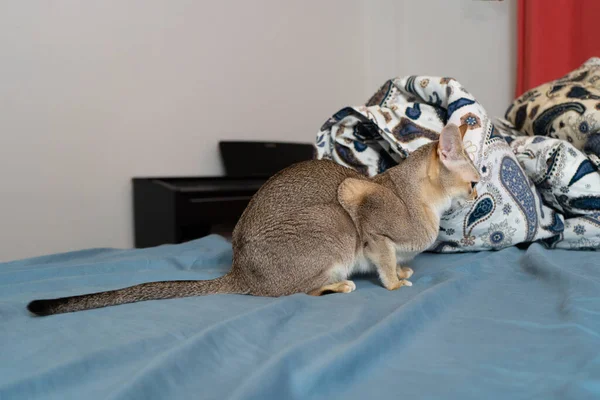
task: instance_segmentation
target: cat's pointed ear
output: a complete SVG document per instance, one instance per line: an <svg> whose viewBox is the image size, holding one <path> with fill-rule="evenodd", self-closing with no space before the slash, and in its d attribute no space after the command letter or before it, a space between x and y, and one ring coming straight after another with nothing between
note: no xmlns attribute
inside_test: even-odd
<svg viewBox="0 0 600 400"><path fill-rule="evenodd" d="M437 151L440 158L443 161L460 159L464 151L462 140L463 135L460 128L453 124L447 124L442 130L439 137L438 147Z"/></svg>

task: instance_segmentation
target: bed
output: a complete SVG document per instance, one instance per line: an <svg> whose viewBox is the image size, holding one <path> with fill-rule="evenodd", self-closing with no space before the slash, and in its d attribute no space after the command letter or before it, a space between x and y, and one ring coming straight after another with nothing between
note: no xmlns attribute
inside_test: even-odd
<svg viewBox="0 0 600 400"><path fill-rule="evenodd" d="M596 252L549 250L535 243L525 249L509 248L494 252L420 255L411 265L415 271L413 286L390 292L381 287L374 275L356 279L357 290L349 294L334 294L317 298L300 294L282 298L264 298L236 295L220 295L146 302L49 317L32 317L24 308L34 298L64 296L118 288L148 281L215 278L227 272L231 261L231 244L217 235L190 242L137 250L94 249L0 264L0 399L57 399L357 399L376 398L461 399L600 398L600 259Z"/></svg>

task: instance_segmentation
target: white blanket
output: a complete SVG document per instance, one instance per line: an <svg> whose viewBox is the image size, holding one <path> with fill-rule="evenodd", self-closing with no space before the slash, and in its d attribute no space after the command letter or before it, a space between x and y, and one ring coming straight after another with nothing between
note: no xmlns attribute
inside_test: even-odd
<svg viewBox="0 0 600 400"><path fill-rule="evenodd" d="M466 124L470 127L463 139L466 150L483 176L476 188L479 195L473 202L454 202L451 208L442 218L439 236L431 251L450 252L498 249L517 244L539 241L550 247L582 249L600 249L600 175L598 171L599 159L592 155L588 156L565 140L536 136L525 136L506 121L492 122L482 105L457 81L451 78L418 76L390 79L364 106L344 108L327 121L318 133L316 143L317 159L329 159L370 176L380 173L401 161L413 151L424 144L437 139L445 123Z"/></svg>

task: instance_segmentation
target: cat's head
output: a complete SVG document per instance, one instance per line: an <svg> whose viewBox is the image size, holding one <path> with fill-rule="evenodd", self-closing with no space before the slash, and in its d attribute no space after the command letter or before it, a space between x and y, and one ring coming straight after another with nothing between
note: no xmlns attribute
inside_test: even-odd
<svg viewBox="0 0 600 400"><path fill-rule="evenodd" d="M437 181L444 193L452 198L473 199L477 198L477 193L475 189L475 185L480 179L480 174L465 150L463 143L463 137L467 129L466 124L459 127L453 124L447 124L441 132L435 153L439 176Z"/></svg>

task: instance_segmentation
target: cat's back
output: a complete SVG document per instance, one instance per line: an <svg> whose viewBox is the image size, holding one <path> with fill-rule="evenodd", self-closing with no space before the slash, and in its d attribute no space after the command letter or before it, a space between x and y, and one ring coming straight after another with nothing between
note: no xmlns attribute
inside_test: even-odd
<svg viewBox="0 0 600 400"><path fill-rule="evenodd" d="M239 221L234 232L234 237L242 233L255 235L259 232L249 232L251 231L262 230L267 226L286 220L290 221L301 219L307 220L318 218L315 214L324 208L341 208L337 199L338 186L348 177L367 179L351 169L327 160L311 160L295 164L281 171L268 180L253 197Z"/></svg>
<svg viewBox="0 0 600 400"><path fill-rule="evenodd" d="M281 171L266 182L260 189L251 201L249 208L253 208L257 206L284 207L307 206L337 201L337 191L340 184L348 177L362 177L357 172L328 160L311 160L295 164Z"/></svg>

